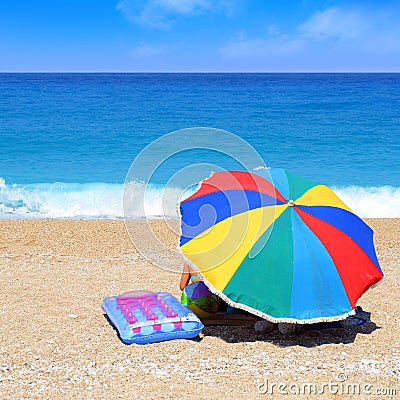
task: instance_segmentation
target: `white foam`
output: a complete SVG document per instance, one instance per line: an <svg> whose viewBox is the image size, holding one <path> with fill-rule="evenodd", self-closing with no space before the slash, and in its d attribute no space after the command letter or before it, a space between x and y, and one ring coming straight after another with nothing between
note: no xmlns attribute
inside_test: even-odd
<svg viewBox="0 0 400 400"><path fill-rule="evenodd" d="M400 217L400 187L385 186L375 187L347 186L349 187L334 187L333 189L343 202L357 215L362 218L396 218Z"/></svg>
<svg viewBox="0 0 400 400"><path fill-rule="evenodd" d="M16 184L0 186L0 218L10 219L15 218L96 218L114 219L123 217L121 204L123 185L99 183L82 184L72 183L55 183L51 184L36 184L18 185Z"/></svg>
<svg viewBox="0 0 400 400"><path fill-rule="evenodd" d="M124 213L126 218L136 219L145 218L178 218L178 204L182 197L183 189L176 188L167 186L150 184L146 185L143 183L134 181L126 183L124 193Z"/></svg>
<svg viewBox="0 0 400 400"><path fill-rule="evenodd" d="M37 218L101 219L118 219L129 218L138 219L149 218L153 219L162 218L178 218L177 205L180 199L182 190L175 188L171 188L160 185L145 185L141 183L133 182L127 185L128 190L124 191L132 197L125 204L125 214L123 207L124 184L96 183L58 183L28 184L24 185L16 184L7 184L0 177L0 219Z"/></svg>
<svg viewBox="0 0 400 400"><path fill-rule="evenodd" d="M177 205L181 199L187 197L195 188L188 192L178 188L166 187L162 185L150 185L146 186L142 183L134 182L129 183L125 189L123 184L98 183L75 183L9 184L0 178L0 219L37 218L101 219L121 219L125 217L135 219L178 218ZM333 188L340 198L360 217L400 217L400 188L388 186L374 187L349 186Z"/></svg>

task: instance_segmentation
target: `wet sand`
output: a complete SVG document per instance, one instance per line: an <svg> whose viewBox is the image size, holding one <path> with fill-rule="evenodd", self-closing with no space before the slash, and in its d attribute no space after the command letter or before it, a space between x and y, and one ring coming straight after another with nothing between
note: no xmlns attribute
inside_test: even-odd
<svg viewBox="0 0 400 400"><path fill-rule="evenodd" d="M0 310L0 399L176 399L349 398L390 399L395 390L400 396L400 298L399 293L400 219L374 219L367 221L374 230L378 258L385 275L384 280L361 298L358 304L371 313L371 323L341 328L300 331L284 336L276 330L268 334L255 334L251 327L206 326L200 341L178 340L142 346L123 344L105 317L100 305L103 298L133 290L168 291L179 298L179 274L151 264L133 245L122 221L22 220L0 221L0 296L2 303ZM165 243L158 246L146 239L146 221L135 221L128 227L136 238L144 238L139 246L150 258L175 262L168 250L176 247L176 234L163 222L151 222L152 231Z"/></svg>

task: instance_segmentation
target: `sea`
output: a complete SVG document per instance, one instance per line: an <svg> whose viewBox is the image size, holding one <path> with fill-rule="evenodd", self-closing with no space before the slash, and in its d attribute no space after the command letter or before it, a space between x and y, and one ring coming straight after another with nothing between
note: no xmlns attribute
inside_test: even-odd
<svg viewBox="0 0 400 400"><path fill-rule="evenodd" d="M0 219L42 218L93 219L110 219L177 218L176 202L195 190L196 184L216 170L264 167L285 169L295 174L330 186L347 205L361 217L400 217L400 74L392 73L357 74L351 73L267 73L1 73L0 78ZM124 194L128 186L136 202L128 207L124 206Z"/></svg>

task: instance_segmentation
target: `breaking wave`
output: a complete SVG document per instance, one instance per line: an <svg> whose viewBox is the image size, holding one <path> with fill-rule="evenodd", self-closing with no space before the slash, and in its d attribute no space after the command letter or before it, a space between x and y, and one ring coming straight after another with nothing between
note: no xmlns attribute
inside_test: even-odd
<svg viewBox="0 0 400 400"><path fill-rule="evenodd" d="M6 183L4 179L0 178L0 219L15 219L36 218L53 219L57 218L78 219L119 219L128 218L137 219L178 218L177 205L181 199L189 194L178 188L172 188L161 185L151 184L145 188L144 184L136 182L129 182L125 192L124 202L124 184L96 183L46 183L24 184ZM358 215L363 218L384 217L392 218L400 216L400 188L389 186L371 187L349 186L332 188L344 202Z"/></svg>

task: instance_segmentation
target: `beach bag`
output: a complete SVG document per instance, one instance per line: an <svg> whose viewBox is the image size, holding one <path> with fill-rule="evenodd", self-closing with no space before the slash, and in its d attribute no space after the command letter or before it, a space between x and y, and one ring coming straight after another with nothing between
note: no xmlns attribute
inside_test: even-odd
<svg viewBox="0 0 400 400"><path fill-rule="evenodd" d="M188 308L195 313L198 317L202 318L206 318L210 317L217 312L221 303L221 299L210 291L203 281L199 281L193 283L189 285L182 291L181 302L184 306Z"/></svg>

